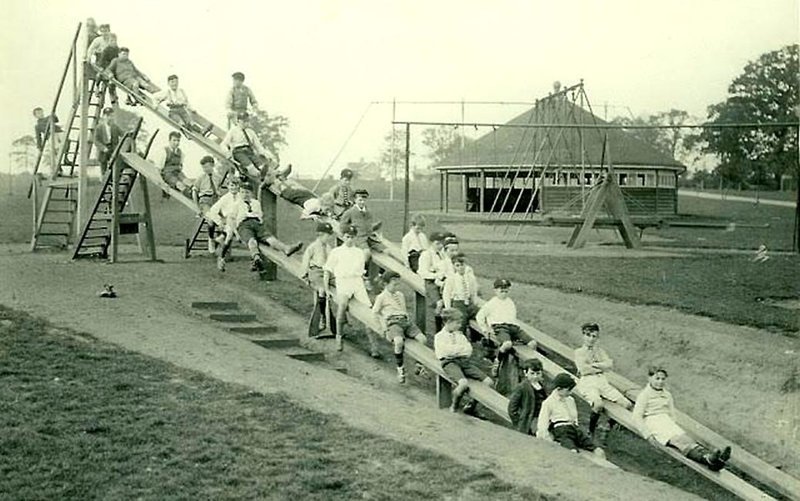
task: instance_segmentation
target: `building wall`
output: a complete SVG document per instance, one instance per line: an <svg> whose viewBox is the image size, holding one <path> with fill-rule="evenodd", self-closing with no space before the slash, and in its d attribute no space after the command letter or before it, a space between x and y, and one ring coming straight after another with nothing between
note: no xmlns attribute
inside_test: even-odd
<svg viewBox="0 0 800 501"><path fill-rule="evenodd" d="M673 215L677 214L676 193L676 188L663 188L629 187L621 187L629 213L636 216ZM583 209L580 187L549 186L544 189L542 195L542 211L547 212L553 212L580 213Z"/></svg>

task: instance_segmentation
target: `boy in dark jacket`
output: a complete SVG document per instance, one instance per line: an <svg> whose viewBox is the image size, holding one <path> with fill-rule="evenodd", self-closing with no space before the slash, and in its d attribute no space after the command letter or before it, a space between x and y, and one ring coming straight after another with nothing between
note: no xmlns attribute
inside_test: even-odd
<svg viewBox="0 0 800 501"><path fill-rule="evenodd" d="M534 435L536 430L536 423L542 403L548 397L543 385L543 371L541 361L536 359L522 361L520 367L526 379L516 386L509 399L508 410L514 429L528 435Z"/></svg>

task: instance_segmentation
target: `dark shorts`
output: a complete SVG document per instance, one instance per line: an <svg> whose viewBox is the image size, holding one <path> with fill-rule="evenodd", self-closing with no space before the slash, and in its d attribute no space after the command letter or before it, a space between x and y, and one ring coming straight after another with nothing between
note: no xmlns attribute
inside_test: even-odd
<svg viewBox="0 0 800 501"><path fill-rule="evenodd" d="M519 325L503 323L501 324L494 324L492 325L498 345L502 344L507 341L514 343L525 342L524 334Z"/></svg>
<svg viewBox="0 0 800 501"><path fill-rule="evenodd" d="M186 182L186 177L182 172L180 168L175 168L165 167L162 171L162 177L166 183L172 187L177 189L177 182Z"/></svg>
<svg viewBox="0 0 800 501"><path fill-rule="evenodd" d="M303 189L298 189L290 187L286 187L281 194L281 197L292 203L296 205L303 206L304 203L311 199L317 198L315 194L309 190Z"/></svg>
<svg viewBox="0 0 800 501"><path fill-rule="evenodd" d="M385 246L380 242L380 240L371 234L366 235L359 235L355 237L355 246L364 249L368 249L373 250L377 252L381 252L385 250Z"/></svg>
<svg viewBox="0 0 800 501"><path fill-rule="evenodd" d="M417 272L419 264L420 252L416 250L411 250L413 251L409 251L408 256L409 267L410 267L412 271Z"/></svg>
<svg viewBox="0 0 800 501"><path fill-rule="evenodd" d="M245 167L250 165L254 165L260 168L262 164L258 157L250 146L241 146L234 149L232 153L233 158L240 166Z"/></svg>
<svg viewBox="0 0 800 501"><path fill-rule="evenodd" d="M387 324L386 337L390 342L399 337L414 339L422 334L421 330L405 316L395 315L388 318L386 322Z"/></svg>
<svg viewBox="0 0 800 501"><path fill-rule="evenodd" d="M263 224L254 218L245 219L239 226L237 230L242 241L246 244L249 240L254 239L259 242L264 242L272 236L264 227Z"/></svg>
<svg viewBox="0 0 800 501"><path fill-rule="evenodd" d="M191 125L192 121L190 114L188 110L185 106L170 106L168 114L169 118L180 124L187 125Z"/></svg>
<svg viewBox="0 0 800 501"><path fill-rule="evenodd" d="M588 434L578 427L573 424L550 427L550 431L553 436L554 440L564 447L569 449L593 451L596 448Z"/></svg>
<svg viewBox="0 0 800 501"><path fill-rule="evenodd" d="M462 323L461 328L463 333L472 341L476 341L471 334L469 327L469 321L475 317L479 309L477 306L471 303L468 304L462 301L452 301L451 307L458 310L462 313Z"/></svg>
<svg viewBox="0 0 800 501"><path fill-rule="evenodd" d="M461 357L453 359L449 359L441 361L442 367L445 373L457 382L462 379L468 378L482 381L488 377L472 360L467 357Z"/></svg>

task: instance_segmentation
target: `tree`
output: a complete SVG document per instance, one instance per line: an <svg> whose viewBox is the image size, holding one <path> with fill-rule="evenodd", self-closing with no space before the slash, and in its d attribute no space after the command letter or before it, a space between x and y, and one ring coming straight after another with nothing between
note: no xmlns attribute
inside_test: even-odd
<svg viewBox="0 0 800 501"><path fill-rule="evenodd" d="M748 63L741 74L735 78L729 86L727 99L708 108L708 124L791 122L796 122L798 117L798 74L800 70L798 45L794 44L762 55L757 60ZM746 182L751 184L778 186L782 174L793 173L800 177L800 166L798 162L798 135L796 127L772 127L768 128L705 128L696 139L703 151L717 156L721 161L719 172L726 180L736 183Z"/></svg>
<svg viewBox="0 0 800 501"><path fill-rule="evenodd" d="M405 129L393 128L393 130L384 136L384 146L380 152L378 162L381 168L381 177L385 179L392 180L396 178L398 169L404 170L406 136ZM415 156L412 150L411 157Z"/></svg>
<svg viewBox="0 0 800 501"><path fill-rule="evenodd" d="M685 164L690 164L697 160L698 152L695 142L691 140L691 135L683 128L677 127L695 121L687 111L676 109L669 110L644 117L617 117L611 120L612 124L643 126L676 126L672 128L630 129L627 133L651 146L658 151Z"/></svg>
<svg viewBox="0 0 800 501"><path fill-rule="evenodd" d="M260 109L250 116L250 125L256 133L261 144L273 155L275 159L280 160L280 150L287 145L286 136L286 130L289 126L289 120L286 116L278 115L271 116L265 111Z"/></svg>
<svg viewBox="0 0 800 501"><path fill-rule="evenodd" d="M32 168L35 163L39 153L34 135L26 134L12 141L12 149L11 154L13 165L13 171L17 171L22 170L26 171Z"/></svg>

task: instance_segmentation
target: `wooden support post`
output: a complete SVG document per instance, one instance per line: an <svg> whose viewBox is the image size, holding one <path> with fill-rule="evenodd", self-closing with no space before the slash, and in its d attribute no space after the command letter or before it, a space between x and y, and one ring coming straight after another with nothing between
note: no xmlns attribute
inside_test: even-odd
<svg viewBox="0 0 800 501"><path fill-rule="evenodd" d="M430 333L426 332L427 322L427 302L426 297L418 292L415 292L415 322L418 327L430 340L435 333Z"/></svg>
<svg viewBox="0 0 800 501"><path fill-rule="evenodd" d="M39 183L38 179L37 174L33 174L32 189L32 200L33 208L32 212L33 220L34 235L32 239L32 248L35 243L38 225L39 195Z"/></svg>
<svg viewBox="0 0 800 501"><path fill-rule="evenodd" d="M145 226L144 236L142 236L142 231L140 227L139 235L140 247L143 254L147 256L148 260L153 261L157 260L156 248L150 203L148 182L146 178L142 177L139 184L140 186L142 202L143 207L141 213L143 222Z"/></svg>
<svg viewBox="0 0 800 501"><path fill-rule="evenodd" d="M478 212L483 214L484 210L485 191L486 181L486 174L484 169L480 169L480 178L479 183L480 181L479 192L479 208Z"/></svg>
<svg viewBox="0 0 800 501"><path fill-rule="evenodd" d="M405 170L404 193L404 203L403 226L403 234L407 233L409 224L410 176L410 123L407 123L405 131Z"/></svg>
<svg viewBox="0 0 800 501"><path fill-rule="evenodd" d="M440 375L437 375L436 380L436 391L438 407L441 408L446 408L451 405L453 397L453 388L449 381Z"/></svg>
<svg viewBox="0 0 800 501"><path fill-rule="evenodd" d="M87 173L89 158L89 148L90 146L88 134L88 110L90 97L87 72L92 70L85 60L82 66L82 72L80 98L80 120L79 143L80 158L79 159L79 174L78 201L76 215L76 242L80 237L80 232L84 225L88 216L89 207L88 180ZM115 224L119 222L115 220Z"/></svg>
<svg viewBox="0 0 800 501"><path fill-rule="evenodd" d="M121 162L115 162L111 165L112 173L112 181L111 214L112 218L111 223L111 237L109 257L109 263L116 263L118 260L118 253L120 230L120 218L119 195ZM128 144L124 144L121 148L125 148ZM81 190L79 196L85 191ZM126 137L125 141L129 141ZM83 181L83 176L80 181Z"/></svg>
<svg viewBox="0 0 800 501"><path fill-rule="evenodd" d="M445 196L444 189L444 176L445 176L444 172L440 172L439 181L439 211L443 211L444 209L444 200Z"/></svg>
<svg viewBox="0 0 800 501"><path fill-rule="evenodd" d="M57 151L61 149L56 147L57 138L56 140L54 114L49 117L48 129L50 150L51 168L50 178L54 179L58 174L60 166L60 159L57 158Z"/></svg>
<svg viewBox="0 0 800 501"><path fill-rule="evenodd" d="M444 172L444 211L445 213L449 212L449 177L450 179L449 173Z"/></svg>
<svg viewBox="0 0 800 501"><path fill-rule="evenodd" d="M267 189L263 189L260 194L259 198L264 218L263 225L266 231L277 238L277 198L275 194ZM277 268L276 264L269 260L264 260L264 268L261 274L261 280L273 281L277 279Z"/></svg>

